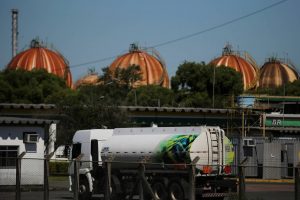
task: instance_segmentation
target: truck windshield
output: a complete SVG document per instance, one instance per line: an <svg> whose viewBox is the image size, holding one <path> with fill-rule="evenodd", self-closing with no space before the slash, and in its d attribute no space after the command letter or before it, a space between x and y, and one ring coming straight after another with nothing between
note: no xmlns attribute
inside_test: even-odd
<svg viewBox="0 0 300 200"><path fill-rule="evenodd" d="M74 159L78 157L81 153L81 143L75 143L77 144L73 144L72 151L72 159Z"/></svg>

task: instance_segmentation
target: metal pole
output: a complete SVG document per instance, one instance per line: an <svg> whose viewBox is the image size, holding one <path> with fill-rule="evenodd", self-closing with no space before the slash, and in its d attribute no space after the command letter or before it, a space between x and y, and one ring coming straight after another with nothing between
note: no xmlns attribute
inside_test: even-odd
<svg viewBox="0 0 300 200"><path fill-rule="evenodd" d="M143 188L143 184L142 180L139 180L139 200L144 200L144 193Z"/></svg>
<svg viewBox="0 0 300 200"><path fill-rule="evenodd" d="M137 98L136 89L134 89L135 99L135 106L137 106Z"/></svg>
<svg viewBox="0 0 300 200"><path fill-rule="evenodd" d="M244 136L244 132L245 134L244 129L244 121L245 123L244 119L245 121L244 116L244 110L242 110L242 139Z"/></svg>
<svg viewBox="0 0 300 200"><path fill-rule="evenodd" d="M20 200L21 192L20 186L21 184L20 185L21 179L21 158L18 157L16 160L16 200Z"/></svg>
<svg viewBox="0 0 300 200"><path fill-rule="evenodd" d="M214 103L215 95L215 70L216 66L213 66L214 70L213 71L213 93L212 106L214 109L215 105L214 107L215 101Z"/></svg>
<svg viewBox="0 0 300 200"><path fill-rule="evenodd" d="M49 200L49 179L48 181L49 173L49 163L50 159L54 154L54 152L50 153L50 154L45 156L44 161L44 200Z"/></svg>
<svg viewBox="0 0 300 200"><path fill-rule="evenodd" d="M158 200L153 191L145 176L145 166L142 162L139 167L139 174L138 176L140 180L143 184L143 185L145 188L150 194L153 200Z"/></svg>
<svg viewBox="0 0 300 200"><path fill-rule="evenodd" d="M74 164L74 185L73 187L74 191L73 195L75 196L73 196L74 200L78 200L79 192L79 173L78 164L78 160L76 159L73 160Z"/></svg>
<svg viewBox="0 0 300 200"><path fill-rule="evenodd" d="M300 199L300 164L298 164L295 169L295 200L296 200Z"/></svg>
<svg viewBox="0 0 300 200"><path fill-rule="evenodd" d="M239 178L239 200L244 200L245 198L245 186L244 171L244 167L240 165L238 168Z"/></svg>
<svg viewBox="0 0 300 200"><path fill-rule="evenodd" d="M189 192L189 200L195 200L195 165L193 164L190 165L189 176L189 185L190 183Z"/></svg>
<svg viewBox="0 0 300 200"><path fill-rule="evenodd" d="M74 200L78 200L79 198L79 179L80 181L79 176L79 165L80 167L79 163L81 159L84 155L85 154L80 154L77 158L73 160L74 164L74 185L73 187L74 191L73 198Z"/></svg>
<svg viewBox="0 0 300 200"><path fill-rule="evenodd" d="M263 135L264 139L266 135L265 132L266 134L266 129L265 125L266 121L266 116L264 112L263 115L262 119L263 127Z"/></svg>
<svg viewBox="0 0 300 200"><path fill-rule="evenodd" d="M105 177L105 184L104 199L106 200L110 200L111 192L110 194L111 182L111 163L110 163L106 161L105 163L104 161Z"/></svg>
<svg viewBox="0 0 300 200"><path fill-rule="evenodd" d="M12 57L15 57L17 53L17 49L18 43L17 44L18 40L17 42L18 34L18 9L13 9L11 10L12 14Z"/></svg>
<svg viewBox="0 0 300 200"><path fill-rule="evenodd" d="M49 185L48 181L49 171L49 160L45 158L44 161L44 200L48 200L49 198Z"/></svg>
<svg viewBox="0 0 300 200"><path fill-rule="evenodd" d="M16 195L15 199L18 200L22 199L20 198L21 194L21 160L26 153L27 152L23 152L17 157L16 162Z"/></svg>

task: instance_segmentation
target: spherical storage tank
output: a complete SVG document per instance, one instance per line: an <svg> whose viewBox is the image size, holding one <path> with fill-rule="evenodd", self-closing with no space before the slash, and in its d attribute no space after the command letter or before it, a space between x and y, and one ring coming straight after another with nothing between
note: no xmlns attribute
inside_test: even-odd
<svg viewBox="0 0 300 200"><path fill-rule="evenodd" d="M142 79L135 84L135 86L145 85L149 85L153 84L155 85L159 85L163 87L169 88L169 79L164 63L157 52L153 51L154 55L150 55L149 53L144 50L139 49L136 44L132 44L130 48L129 52L119 57L115 60L112 63L109 67L109 68L112 72L116 70L118 68L125 69L130 66L135 65L141 66L140 67L141 72L142 76Z"/></svg>
<svg viewBox="0 0 300 200"><path fill-rule="evenodd" d="M74 87L75 89L81 87L79 86L90 85L96 85L101 83L99 78L98 74L94 73L89 73L91 74L88 74L84 76L75 82Z"/></svg>
<svg viewBox="0 0 300 200"><path fill-rule="evenodd" d="M72 87L72 78L70 70L68 64L68 62L59 52L47 49L47 48L42 46L38 40L32 40L30 48L16 55L10 62L7 67L9 69L22 69L30 71L34 69L45 69L46 71L64 79L67 86Z"/></svg>
<svg viewBox="0 0 300 200"><path fill-rule="evenodd" d="M232 51L230 45L228 45L223 49L223 53L222 56L215 59L210 62L210 64L212 64L218 67L220 66L224 66L229 67L236 70L236 71L241 73L243 78L244 90L246 90L251 89L255 87L258 79L258 68L256 63L249 54L245 53L245 55L243 59L238 53Z"/></svg>
<svg viewBox="0 0 300 200"><path fill-rule="evenodd" d="M258 83L258 87L263 88L272 88L281 86L289 82L292 82L300 78L296 70L291 65L287 64L284 63L277 59L272 58L265 62L264 65L261 67L260 72L260 77Z"/></svg>

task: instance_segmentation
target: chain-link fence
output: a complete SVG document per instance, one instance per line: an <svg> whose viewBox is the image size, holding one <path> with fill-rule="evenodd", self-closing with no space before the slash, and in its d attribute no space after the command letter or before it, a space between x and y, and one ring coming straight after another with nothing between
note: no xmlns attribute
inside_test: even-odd
<svg viewBox="0 0 300 200"><path fill-rule="evenodd" d="M290 167L258 165L250 165L245 161L239 165L225 166L203 166L191 164L181 164L147 163L145 160L139 163L127 162L88 162L77 159L72 161L26 158L21 156L12 163L16 166L0 167L1 186L0 184L0 200L12 200L43 199L47 200L74 199L111 199L187 199L191 200L200 199L241 199L254 200L259 199L263 200L274 199L299 199L300 183L299 169L294 167Z"/></svg>

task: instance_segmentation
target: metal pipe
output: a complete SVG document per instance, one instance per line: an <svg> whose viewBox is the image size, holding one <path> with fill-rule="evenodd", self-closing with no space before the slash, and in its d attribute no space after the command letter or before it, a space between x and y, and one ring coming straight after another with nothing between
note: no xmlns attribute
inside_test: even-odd
<svg viewBox="0 0 300 200"><path fill-rule="evenodd" d="M18 11L17 9L13 9L11 10L12 14L12 57L15 57L17 53L18 41L17 42L18 34Z"/></svg>

